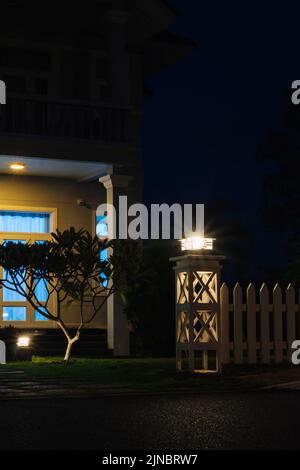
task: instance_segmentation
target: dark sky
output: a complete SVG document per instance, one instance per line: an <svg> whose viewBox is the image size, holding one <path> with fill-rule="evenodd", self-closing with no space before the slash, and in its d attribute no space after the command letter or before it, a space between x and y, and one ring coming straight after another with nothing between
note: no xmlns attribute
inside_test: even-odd
<svg viewBox="0 0 300 470"><path fill-rule="evenodd" d="M279 128L282 121L286 90L290 88L292 81L300 78L300 5L284 2L277 5L272 2L205 2L198 0L169 0L181 14L172 30L199 43L199 49L187 58L148 81L155 95L146 102L144 146L146 179L145 184L146 200L150 202L210 202L224 200L230 200L234 206L236 217L246 222L257 238L255 264L268 263L282 252L280 235L270 234L263 228L259 215L263 167L256 162L256 150L259 143L263 141L269 129Z"/></svg>

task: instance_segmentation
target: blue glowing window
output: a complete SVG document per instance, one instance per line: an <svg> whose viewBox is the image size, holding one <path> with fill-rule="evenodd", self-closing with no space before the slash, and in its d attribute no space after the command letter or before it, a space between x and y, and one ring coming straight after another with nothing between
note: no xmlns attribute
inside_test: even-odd
<svg viewBox="0 0 300 470"><path fill-rule="evenodd" d="M26 290L26 286L22 281L21 277L17 277L17 279L12 279L10 275L4 271L5 280L7 277L7 285L3 287L3 302L17 303L22 302L26 302L26 298L20 294L9 289L10 283L15 282L19 283L20 288ZM27 321L27 309L23 306L2 306L3 313L2 314L3 321ZM45 279L41 279L36 282L35 293L37 300L42 303L47 301L48 295L47 283ZM48 319L36 311L35 314L35 321L48 321ZM24 244L27 242L24 240L4 240L3 243L6 244L10 242L15 243L20 243ZM43 241L38 241L35 243L46 243ZM43 307L42 310L46 310Z"/></svg>
<svg viewBox="0 0 300 470"><path fill-rule="evenodd" d="M48 320L45 316L41 315L38 311L35 311L35 321L48 321ZM40 310L44 311L46 314L47 312L46 308L41 308Z"/></svg>
<svg viewBox="0 0 300 470"><path fill-rule="evenodd" d="M96 233L99 238L106 239L108 238L108 220L107 215L100 215L96 216ZM100 251L100 261L103 262L107 261L109 257L108 251L107 249ZM103 287L107 287L108 283L107 277L103 274L102 274L100 278L100 281L103 286Z"/></svg>
<svg viewBox="0 0 300 470"><path fill-rule="evenodd" d="M25 297L20 294L16 292L15 292L9 288L12 282L15 281L17 282L22 290L26 290L26 287L24 283L22 283L20 276L17 276L17 279L12 279L10 275L10 274L5 271L3 273L4 279L7 279L7 285L3 287L3 301L8 302L23 302L25 301ZM4 240L3 244L12 243L16 243L16 244L20 243L24 244L27 242L24 240Z"/></svg>
<svg viewBox="0 0 300 470"><path fill-rule="evenodd" d="M108 220L107 215L99 215L97 216L96 217L96 233L99 238L108 238Z"/></svg>
<svg viewBox="0 0 300 470"><path fill-rule="evenodd" d="M3 320L6 321L26 321L26 307L3 307Z"/></svg>
<svg viewBox="0 0 300 470"><path fill-rule="evenodd" d="M48 213L29 212L15 211L0 211L0 232L23 233L50 233L50 214Z"/></svg>

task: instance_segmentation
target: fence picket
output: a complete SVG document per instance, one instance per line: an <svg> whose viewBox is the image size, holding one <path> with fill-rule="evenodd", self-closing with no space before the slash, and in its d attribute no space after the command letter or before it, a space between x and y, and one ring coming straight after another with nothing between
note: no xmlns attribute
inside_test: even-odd
<svg viewBox="0 0 300 470"><path fill-rule="evenodd" d="M224 283L221 288L220 292L221 306L221 346L222 364L226 364L230 363L230 344L229 315L229 291L228 286Z"/></svg>
<svg viewBox="0 0 300 470"><path fill-rule="evenodd" d="M256 293L253 284L250 284L247 290L247 349L248 347L247 355L249 364L256 364Z"/></svg>
<svg viewBox="0 0 300 470"><path fill-rule="evenodd" d="M273 291L273 302L274 308L273 306L274 316L274 345L275 359L275 363L281 363L283 360L283 342L282 319L282 294L280 286L277 283Z"/></svg>
<svg viewBox="0 0 300 470"><path fill-rule="evenodd" d="M243 364L243 317L242 290L239 284L236 284L233 293L234 318L234 360L235 364Z"/></svg>
<svg viewBox="0 0 300 470"><path fill-rule="evenodd" d="M270 361L270 337L269 314L269 290L265 283L263 284L260 290L260 331L261 353L261 362L264 364L268 364Z"/></svg>
<svg viewBox="0 0 300 470"><path fill-rule="evenodd" d="M296 338L296 312L295 295L295 291L293 286L290 283L286 292L286 300L287 322L287 358L289 362L291 362L292 350L291 346L293 342Z"/></svg>
<svg viewBox="0 0 300 470"><path fill-rule="evenodd" d="M259 305L256 304L256 290L253 284L249 284L246 295L246 305L243 304L243 291L239 284L236 284L233 291L233 304L229 304L230 294L227 284L223 284L221 288L220 297L221 321L221 336L222 364L228 364L231 360L231 353L232 345L230 335L230 314L233 313L234 340L233 345L233 358L235 364L243 364L245 344L246 344L247 363L252 364L259 362L269 365L271 357L271 350L273 350L276 363L281 363L285 360L291 361L292 351L291 345L298 335L300 337L300 307L298 301L296 302L294 287L290 284L286 290L286 306L282 302L282 289L278 284L274 287L272 302L270 302L269 290L266 284L261 285L259 297ZM257 339L256 334L258 320L260 324L260 356L257 355ZM243 323L244 311L246 315L247 328L246 343L244 341L244 327ZM270 329L271 325L271 311L273 314L273 344L271 341ZM282 334L286 330L286 341Z"/></svg>

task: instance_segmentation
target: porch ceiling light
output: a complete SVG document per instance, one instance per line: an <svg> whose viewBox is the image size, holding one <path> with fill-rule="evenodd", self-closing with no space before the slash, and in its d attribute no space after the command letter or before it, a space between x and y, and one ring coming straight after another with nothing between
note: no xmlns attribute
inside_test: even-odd
<svg viewBox="0 0 300 470"><path fill-rule="evenodd" d="M25 337L19 337L17 341L17 346L21 348L25 348L29 347L30 343L30 339L31 338L23 336Z"/></svg>
<svg viewBox="0 0 300 470"><path fill-rule="evenodd" d="M181 240L181 250L183 251L187 251L208 250L213 250L213 243L215 239L193 236L195 237L191 237Z"/></svg>
<svg viewBox="0 0 300 470"><path fill-rule="evenodd" d="M14 163L10 165L10 169L14 170L15 171L21 171L25 169L26 165L22 163Z"/></svg>

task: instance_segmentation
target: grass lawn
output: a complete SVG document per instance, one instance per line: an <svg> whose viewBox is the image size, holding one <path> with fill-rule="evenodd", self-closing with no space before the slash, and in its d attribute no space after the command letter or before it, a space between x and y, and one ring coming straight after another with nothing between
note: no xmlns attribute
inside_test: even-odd
<svg viewBox="0 0 300 470"><path fill-rule="evenodd" d="M300 372L299 368L283 366L257 366L229 367L224 370L223 376L189 374L185 372L175 372L175 359L116 359L112 358L106 359L74 359L67 365L59 362L62 358L43 358L35 357L32 362L22 362L10 363L6 366L0 366L15 370L23 370L29 380L36 380L44 382L72 382L76 387L76 383L95 384L100 385L104 388L119 389L117 388L153 391L174 391L186 388L193 390L221 391L232 390L247 390L262 386L295 380L300 380Z"/></svg>
<svg viewBox="0 0 300 470"><path fill-rule="evenodd" d="M20 362L10 363L6 366L0 366L15 370L23 370L28 378L28 379L46 381L63 381L74 382L74 385L79 382L94 384L101 384L101 386L109 388L117 388L136 389L153 391L174 390L178 390L184 388L188 388L205 390L231 388L239 385L239 381L238 377L222 377L210 375L203 376L190 374L186 372L175 372L175 359L83 359L75 358L68 364L59 363L62 358L43 358L35 357L32 362Z"/></svg>

